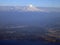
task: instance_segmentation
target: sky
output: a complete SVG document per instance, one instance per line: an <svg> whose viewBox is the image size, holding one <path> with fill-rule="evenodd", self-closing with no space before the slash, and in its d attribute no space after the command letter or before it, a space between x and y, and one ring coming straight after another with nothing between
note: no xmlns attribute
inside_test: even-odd
<svg viewBox="0 0 60 45"><path fill-rule="evenodd" d="M0 0L0 6L25 6L31 4L34 6L45 7L60 7L60 0Z"/></svg>

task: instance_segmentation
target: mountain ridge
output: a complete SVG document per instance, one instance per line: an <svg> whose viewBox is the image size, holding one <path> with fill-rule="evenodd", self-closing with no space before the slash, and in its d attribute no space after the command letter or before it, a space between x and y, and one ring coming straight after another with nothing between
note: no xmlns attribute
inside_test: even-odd
<svg viewBox="0 0 60 45"><path fill-rule="evenodd" d="M0 11L14 11L12 10L22 12L29 12L27 11L32 12L60 12L60 8L56 8L48 7L35 7L23 6L0 6Z"/></svg>

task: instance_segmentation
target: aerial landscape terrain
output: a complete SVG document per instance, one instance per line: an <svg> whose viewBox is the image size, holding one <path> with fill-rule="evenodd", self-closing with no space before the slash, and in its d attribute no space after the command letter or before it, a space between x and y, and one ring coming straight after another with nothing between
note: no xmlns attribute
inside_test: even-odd
<svg viewBox="0 0 60 45"><path fill-rule="evenodd" d="M36 0L35 1L35 2L31 1L33 2L26 1L28 2L24 1L26 2L22 4L21 3L23 2L17 2L19 1L15 2L14 0L11 2L8 0L9 1L5 0L8 2L2 1L0 3L0 44L3 45L60 45L60 8L58 4L57 6L58 2L59 4L59 1L57 1L56 0L56 5L55 5L50 5L48 4L53 4L52 2L54 2L54 3L55 4L55 2L55 1L50 2L48 1L50 3L47 3L45 1L41 1L41 3L36 4L36 6L32 4L35 4L36 3ZM43 2L44 2L46 3L41 4ZM26 3L29 2L28 5ZM45 4L47 5L42 5ZM22 5L19 5L20 4Z"/></svg>

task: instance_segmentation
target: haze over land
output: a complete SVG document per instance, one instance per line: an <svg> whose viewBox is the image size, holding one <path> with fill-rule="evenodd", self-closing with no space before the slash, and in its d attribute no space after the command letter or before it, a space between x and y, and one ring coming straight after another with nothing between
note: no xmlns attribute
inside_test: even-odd
<svg viewBox="0 0 60 45"><path fill-rule="evenodd" d="M60 0L0 0L0 45L60 45Z"/></svg>
<svg viewBox="0 0 60 45"><path fill-rule="evenodd" d="M60 28L60 8L44 7L37 7L31 5L27 6L0 6L0 32L1 30L0 35L1 36L0 39L19 39L24 37L27 38L31 38L29 37L34 38L42 37L43 38L49 40L50 38L51 37L49 36L54 37L60 38L59 36L60 36L59 34L58 36L54 36L56 35L58 31L55 31L59 28ZM53 31L52 29L56 29L55 28L57 29ZM46 38L43 37L48 37ZM58 30L60 31L60 29Z"/></svg>

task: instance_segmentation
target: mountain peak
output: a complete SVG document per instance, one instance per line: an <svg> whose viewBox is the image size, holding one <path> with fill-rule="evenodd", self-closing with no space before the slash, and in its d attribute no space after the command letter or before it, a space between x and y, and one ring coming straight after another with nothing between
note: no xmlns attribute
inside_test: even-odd
<svg viewBox="0 0 60 45"><path fill-rule="evenodd" d="M31 4L23 8L23 11L43 11L43 10L36 7Z"/></svg>

